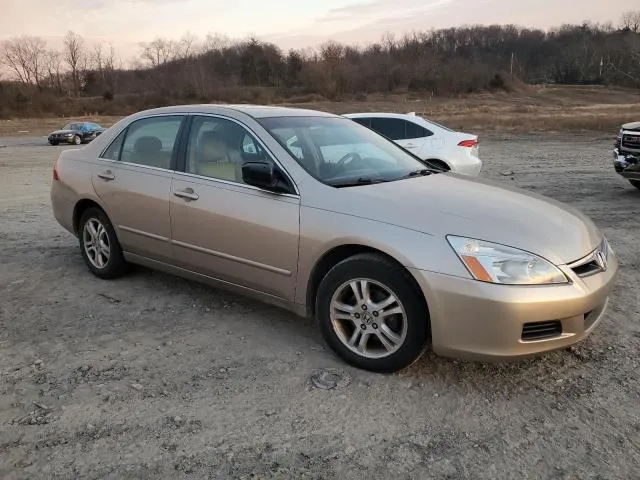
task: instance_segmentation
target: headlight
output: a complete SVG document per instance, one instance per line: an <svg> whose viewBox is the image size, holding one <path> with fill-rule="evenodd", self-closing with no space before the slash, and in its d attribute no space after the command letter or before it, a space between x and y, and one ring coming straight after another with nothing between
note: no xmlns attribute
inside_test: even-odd
<svg viewBox="0 0 640 480"><path fill-rule="evenodd" d="M535 285L568 283L568 279L561 270L546 260L531 253L510 247L485 241L454 236L447 236L447 240L471 274L477 280L492 283L515 285Z"/></svg>
<svg viewBox="0 0 640 480"><path fill-rule="evenodd" d="M65 135L68 137L70 137L74 135L70 133L69 133Z"/></svg>

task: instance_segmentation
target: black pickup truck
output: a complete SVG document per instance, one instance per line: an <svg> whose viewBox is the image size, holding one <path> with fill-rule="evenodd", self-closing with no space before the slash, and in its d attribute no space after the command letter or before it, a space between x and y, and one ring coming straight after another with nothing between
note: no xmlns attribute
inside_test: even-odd
<svg viewBox="0 0 640 480"><path fill-rule="evenodd" d="M633 186L640 189L640 122L626 123L621 128L616 141L613 153L614 159L614 167L617 173L628 179Z"/></svg>

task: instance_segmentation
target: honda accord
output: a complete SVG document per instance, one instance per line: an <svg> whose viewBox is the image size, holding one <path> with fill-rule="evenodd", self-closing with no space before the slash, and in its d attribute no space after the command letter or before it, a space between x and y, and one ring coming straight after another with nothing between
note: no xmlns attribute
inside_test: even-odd
<svg viewBox="0 0 640 480"><path fill-rule="evenodd" d="M618 261L608 242L592 221L575 209L539 195L486 180L443 171L423 161L380 134L349 119L317 111L274 107L194 105L147 110L124 118L84 148L62 151L54 166L51 194L54 215L60 224L79 239L80 252L89 270L104 280L123 276L129 263L140 264L243 293L316 319L326 341L343 360L360 368L381 372L397 371L415 362L430 344L436 354L475 359L518 358L570 346L589 335L603 317L618 272Z"/></svg>

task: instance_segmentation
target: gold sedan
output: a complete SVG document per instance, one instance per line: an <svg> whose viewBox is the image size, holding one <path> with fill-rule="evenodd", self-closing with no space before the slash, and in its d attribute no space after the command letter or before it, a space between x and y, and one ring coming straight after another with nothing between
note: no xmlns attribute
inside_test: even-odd
<svg viewBox="0 0 640 480"><path fill-rule="evenodd" d="M140 112L122 120L85 147L62 152L54 167L51 195L54 214L61 225L79 238L80 251L90 271L105 280L124 275L128 263L137 263L233 290L317 319L325 340L342 359L358 367L379 372L397 371L418 359L429 343L437 354L480 359L515 358L569 346L590 334L603 316L618 270L617 259L601 232L588 218L570 207L531 193L481 179L458 176L420 159L384 137L349 119L316 111L273 107L200 105L169 107Z"/></svg>

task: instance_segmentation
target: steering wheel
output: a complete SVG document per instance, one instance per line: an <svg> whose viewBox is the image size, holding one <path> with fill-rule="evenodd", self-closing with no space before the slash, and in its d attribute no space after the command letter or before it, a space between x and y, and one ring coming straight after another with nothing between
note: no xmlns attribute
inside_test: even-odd
<svg viewBox="0 0 640 480"><path fill-rule="evenodd" d="M356 162L361 162L362 160L361 156L358 153L354 152L349 152L340 159L335 165L335 169L337 170L341 169L345 166L350 164L355 161Z"/></svg>

